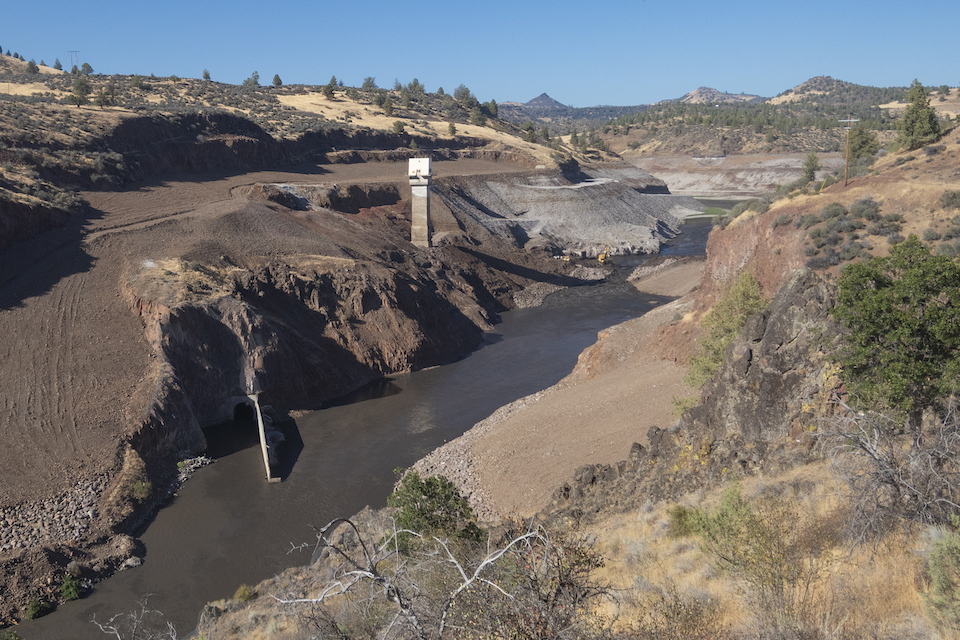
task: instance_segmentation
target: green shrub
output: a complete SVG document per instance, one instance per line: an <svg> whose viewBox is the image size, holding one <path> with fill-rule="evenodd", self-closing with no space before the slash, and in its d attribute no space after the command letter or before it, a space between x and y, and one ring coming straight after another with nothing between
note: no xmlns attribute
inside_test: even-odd
<svg viewBox="0 0 960 640"><path fill-rule="evenodd" d="M828 205L821 210L821 220L827 220L840 216L845 216L848 212L844 206L836 202Z"/></svg>
<svg viewBox="0 0 960 640"><path fill-rule="evenodd" d="M25 611L24 618L30 620L42 617L50 613L54 610L53 604L44 600L32 600Z"/></svg>
<svg viewBox="0 0 960 640"><path fill-rule="evenodd" d="M704 317L701 326L705 334L700 343L697 354L690 361L691 368L684 380L690 386L701 387L719 368L727 348L746 323L749 316L765 308L767 303L761 292L759 282L748 272L743 272L724 295Z"/></svg>
<svg viewBox="0 0 960 640"><path fill-rule="evenodd" d="M416 471L409 471L403 475L398 487L387 499L388 506L400 508L395 517L398 527L425 535L447 535L462 539L479 541L482 534L468 501L462 496L456 486L444 476L431 476L423 480ZM401 541L409 542L410 535L400 537Z"/></svg>
<svg viewBox="0 0 960 640"><path fill-rule="evenodd" d="M929 242L936 241L941 239L941 234L932 228L928 228L923 231L922 236L922 240Z"/></svg>
<svg viewBox="0 0 960 640"><path fill-rule="evenodd" d="M954 208L960 208L960 191L951 191L947 190L942 194L938 201L939 206L945 209Z"/></svg>
<svg viewBox="0 0 960 640"><path fill-rule="evenodd" d="M74 576L68 573L64 575L61 587L61 595L65 601L71 601L79 599L81 594L80 585Z"/></svg>
<svg viewBox="0 0 960 640"><path fill-rule="evenodd" d="M864 198L856 201L851 205L849 213L853 218L864 218L870 221L879 220L879 204L870 198Z"/></svg>
<svg viewBox="0 0 960 640"><path fill-rule="evenodd" d="M696 532L694 518L696 511L683 505L677 505L670 508L667 513L669 521L668 536L673 539L692 537Z"/></svg>
<svg viewBox="0 0 960 640"><path fill-rule="evenodd" d="M730 215L731 219L734 219L746 211L753 211L763 214L769 209L769 201L766 199L750 199L741 202L734 206L730 211Z"/></svg>
<svg viewBox="0 0 960 640"><path fill-rule="evenodd" d="M938 256L943 256L949 258L953 258L960 255L960 249L956 242L943 242L938 246L936 254Z"/></svg>
<svg viewBox="0 0 960 640"><path fill-rule="evenodd" d="M840 356L842 375L852 398L861 406L886 406L911 414L917 426L920 412L925 408L938 405L941 398L955 390L955 382L960 376L960 325L954 320L960 304L960 265L945 257L931 255L930 249L912 234L908 240L894 244L888 257L875 257L865 262L851 265L841 273L836 305L831 313L838 321L851 329Z"/></svg>
<svg viewBox="0 0 960 640"><path fill-rule="evenodd" d="M812 270L823 270L839 264L839 256L835 253L825 253L824 255L820 255L810 258L805 264L806 267Z"/></svg>
<svg viewBox="0 0 960 640"><path fill-rule="evenodd" d="M781 226L784 226L790 223L791 217L787 214L780 214L775 218L771 224L771 227L775 229Z"/></svg>
<svg viewBox="0 0 960 640"><path fill-rule="evenodd" d="M726 489L718 506L710 511L693 510L687 517L695 534L700 537L704 549L712 555L719 567L749 584L758 605L758 618L777 632L788 630L795 631L813 623L813 608L817 603L815 585L828 574L828 553L840 540L839 522L834 518L806 524L795 501L779 497L766 496L753 505L744 497L739 484L732 484ZM768 637L788 637L776 632ZM808 637L801 633L796 637Z"/></svg>
<svg viewBox="0 0 960 640"><path fill-rule="evenodd" d="M136 499L142 502L148 500L152 493L152 483L148 480L139 480L134 482L133 487L133 494Z"/></svg>
<svg viewBox="0 0 960 640"><path fill-rule="evenodd" d="M801 218L797 220L795 224L800 228L806 230L812 226L817 224L822 221L820 217L814 214L806 214Z"/></svg>
<svg viewBox="0 0 960 640"><path fill-rule="evenodd" d="M932 617L943 626L954 629L960 629L960 533L956 529L960 524L960 519L954 514L953 519L954 530L947 532L933 544L928 560L930 587L924 598L925 604Z"/></svg>
<svg viewBox="0 0 960 640"><path fill-rule="evenodd" d="M241 603L246 603L254 600L257 596L256 590L247 584L241 584L237 589L232 599Z"/></svg>
<svg viewBox="0 0 960 640"><path fill-rule="evenodd" d="M643 599L646 616L639 624L639 628L628 636L616 636L636 640L721 640L736 637L729 633L723 621L722 611L715 600L701 593L693 594L681 590L674 584L665 589L655 591Z"/></svg>
<svg viewBox="0 0 960 640"><path fill-rule="evenodd" d="M0 636L0 640L22 640L22 637L11 629L5 629Z"/></svg>

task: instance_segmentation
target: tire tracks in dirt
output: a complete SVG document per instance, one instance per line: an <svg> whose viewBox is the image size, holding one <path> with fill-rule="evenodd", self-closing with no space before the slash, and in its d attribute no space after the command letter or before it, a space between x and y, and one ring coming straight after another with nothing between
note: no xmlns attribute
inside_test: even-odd
<svg viewBox="0 0 960 640"><path fill-rule="evenodd" d="M82 195L91 205L89 216L0 252L0 468L4 468L0 490L0 507L51 498L82 480L111 471L117 460L117 449L130 428L127 412L153 365L153 353L144 336L142 324L119 292L124 271L148 258L176 257L201 242L244 238L237 251L278 251L286 246L288 227L276 226L274 216L264 208L246 216L232 215L248 206L240 188L261 182L324 183L406 181L405 162L331 166L298 172L261 172L235 175L175 176L112 192L86 192ZM525 169L491 161L436 162L437 173L457 174L506 173Z"/></svg>

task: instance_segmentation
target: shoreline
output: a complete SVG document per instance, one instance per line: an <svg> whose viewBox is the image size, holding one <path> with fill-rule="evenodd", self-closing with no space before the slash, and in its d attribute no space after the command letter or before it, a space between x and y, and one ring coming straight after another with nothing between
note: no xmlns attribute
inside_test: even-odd
<svg viewBox="0 0 960 640"><path fill-rule="evenodd" d="M658 358L650 342L659 327L685 315L693 306L693 293L699 282L703 264L702 260L679 260L640 269L628 279L640 292L678 297L674 301L599 333L597 342L583 351L574 370L555 385L502 407L457 438L426 455L410 467L422 476L444 475L459 488L482 523L494 523L514 515L529 517L545 507L552 493L573 475L574 469L585 464L615 462L627 456L633 442L644 443L648 429L654 425L666 427L673 423L672 399L697 393L681 383L687 367Z"/></svg>

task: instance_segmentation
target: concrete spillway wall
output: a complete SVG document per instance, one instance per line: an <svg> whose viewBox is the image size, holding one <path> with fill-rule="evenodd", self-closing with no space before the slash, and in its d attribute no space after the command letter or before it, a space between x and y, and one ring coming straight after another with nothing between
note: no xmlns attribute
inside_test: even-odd
<svg viewBox="0 0 960 640"><path fill-rule="evenodd" d="M221 413L226 413L232 415L237 406L242 404L250 407L253 409L257 425L262 457L267 481L272 483L281 481L281 478L274 476L271 468L269 450L269 446L266 435L265 424L261 407L259 401L259 393L253 393L243 396L236 396L228 398L221 405L222 408Z"/></svg>

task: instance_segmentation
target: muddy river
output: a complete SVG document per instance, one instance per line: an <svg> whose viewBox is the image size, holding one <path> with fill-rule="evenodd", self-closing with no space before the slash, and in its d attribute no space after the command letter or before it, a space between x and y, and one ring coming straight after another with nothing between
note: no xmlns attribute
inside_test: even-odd
<svg viewBox="0 0 960 640"><path fill-rule="evenodd" d="M139 600L148 598L150 608L162 611L184 638L195 626L204 603L232 596L239 584L255 584L289 566L309 562L310 551L291 551L292 545L313 541L312 526L322 526L336 516L354 514L366 505L383 506L395 480L393 469L408 466L434 448L459 435L503 405L553 385L572 370L581 351L595 341L599 330L642 314L668 299L637 293L628 283L616 282L565 290L550 296L540 308L507 312L479 349L454 364L386 379L285 425L287 440L281 452L283 483L267 484L253 426L224 425L207 431L215 464L201 469L139 535L147 550L142 567L122 572L99 585L87 598L62 605L56 613L16 628L25 640L44 638L106 638L92 622L137 609ZM662 251L666 255L701 255L704 249L710 221L700 220L686 224L684 232ZM638 258L627 258L620 272L626 274Z"/></svg>

